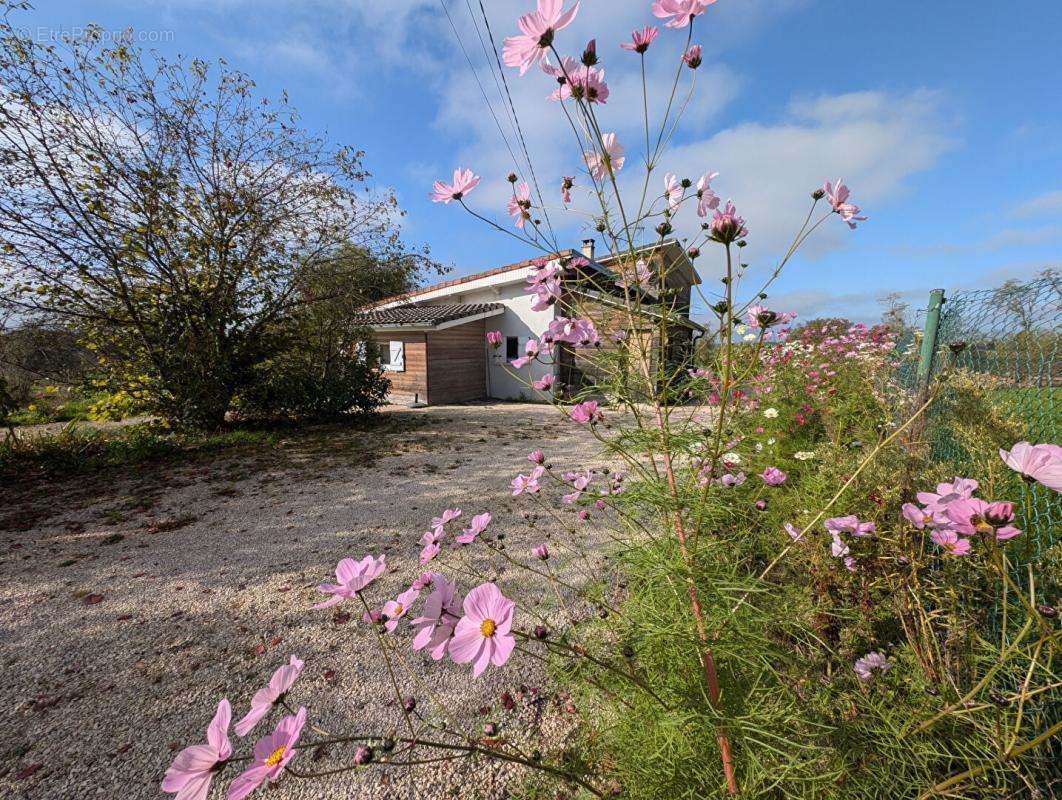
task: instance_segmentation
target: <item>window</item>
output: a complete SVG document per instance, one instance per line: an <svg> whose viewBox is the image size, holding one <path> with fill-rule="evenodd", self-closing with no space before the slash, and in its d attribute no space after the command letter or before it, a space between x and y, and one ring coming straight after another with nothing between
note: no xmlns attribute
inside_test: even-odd
<svg viewBox="0 0 1062 800"><path fill-rule="evenodd" d="M400 341L389 341L386 346L380 343L380 365L383 370L388 371L404 371L404 342Z"/></svg>
<svg viewBox="0 0 1062 800"><path fill-rule="evenodd" d="M510 336L506 338L506 359L510 361L520 357L519 346L519 338L514 336Z"/></svg>

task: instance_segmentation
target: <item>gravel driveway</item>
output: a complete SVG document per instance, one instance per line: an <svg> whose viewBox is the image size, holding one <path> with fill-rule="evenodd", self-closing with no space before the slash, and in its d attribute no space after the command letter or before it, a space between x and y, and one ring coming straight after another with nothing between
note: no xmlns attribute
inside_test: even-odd
<svg viewBox="0 0 1062 800"><path fill-rule="evenodd" d="M490 509L511 553L522 553L541 538L548 516L533 531L525 514L536 506L507 492L512 475L529 470L526 453L540 444L557 467L603 466L596 443L585 429L557 419L557 410L521 403L385 410L385 424L370 430L330 428L291 434L273 446L257 446L51 482L48 486L0 488L0 730L0 798L159 798L161 777L177 749L200 741L220 696L231 698L236 719L245 713L251 696L292 653L307 663L290 699L308 706L312 720L326 729L386 733L402 721L372 629L336 609L312 611L318 581L328 580L339 557L386 552L391 568L372 599L381 601L405 587L417 570L418 539L433 515L454 504L470 515ZM547 731L563 731L572 709L544 685L541 666L517 653L507 666L472 682L470 667L429 661L405 647L410 663L435 693L460 703L459 723L478 731L488 719L514 734L535 723ZM304 781L285 776L266 797L284 798L511 797L525 776L478 760L402 770L380 766L338 778ZM501 588L523 602L542 602L539 588L521 590L513 573L501 571ZM329 754L316 763L305 750L291 766L310 772L338 764ZM517 700L510 712L498 700L505 690ZM429 713L430 703L421 695L418 710Z"/></svg>

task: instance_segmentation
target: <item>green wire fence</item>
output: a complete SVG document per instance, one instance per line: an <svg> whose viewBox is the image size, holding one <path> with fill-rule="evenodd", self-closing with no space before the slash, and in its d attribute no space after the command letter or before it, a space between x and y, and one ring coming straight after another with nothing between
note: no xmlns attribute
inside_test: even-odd
<svg viewBox="0 0 1062 800"><path fill-rule="evenodd" d="M936 371L946 364L984 377L994 399L1022 423L1025 438L1034 443L1062 443L1062 362L1058 359L1062 337L1062 276L1050 269L1031 282L1008 281L998 288L959 292L947 298L941 289L931 292L921 342L921 357L912 382L910 365L899 378L904 384L926 387ZM1032 537L1030 558L1038 555L1057 541L1062 531L1062 495L1036 483L1025 495L1022 517ZM969 456L949 433L947 415L931 415L927 424L933 459L962 466Z"/></svg>

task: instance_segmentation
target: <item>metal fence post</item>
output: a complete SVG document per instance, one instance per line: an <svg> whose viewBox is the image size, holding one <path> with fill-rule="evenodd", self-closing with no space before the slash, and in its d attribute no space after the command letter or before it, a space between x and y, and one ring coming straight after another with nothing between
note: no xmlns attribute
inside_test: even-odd
<svg viewBox="0 0 1062 800"><path fill-rule="evenodd" d="M923 393L927 389L932 372L933 362L937 346L938 332L942 305L945 301L943 289L933 289L930 294L921 346L920 357L916 378L916 384Z"/></svg>

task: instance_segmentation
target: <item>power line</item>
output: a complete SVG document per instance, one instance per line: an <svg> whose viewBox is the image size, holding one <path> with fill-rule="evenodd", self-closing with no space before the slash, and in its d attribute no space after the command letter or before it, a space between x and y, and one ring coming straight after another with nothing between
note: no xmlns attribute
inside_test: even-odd
<svg viewBox="0 0 1062 800"><path fill-rule="evenodd" d="M535 174L526 142L512 98L496 44L482 0L478 0L479 6L493 51L504 89L516 127L519 141L527 163L529 172L544 216L551 235L554 240L554 245L558 245L557 238L552 226L540 187Z"/></svg>
<svg viewBox="0 0 1062 800"><path fill-rule="evenodd" d="M461 37L447 8L444 0L438 0L445 14L482 96L493 119L504 144L510 155L516 168L520 168L519 160L514 152L495 112L471 59L468 54Z"/></svg>

